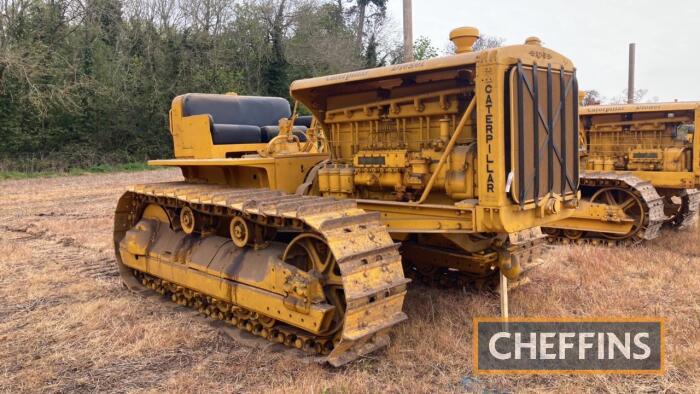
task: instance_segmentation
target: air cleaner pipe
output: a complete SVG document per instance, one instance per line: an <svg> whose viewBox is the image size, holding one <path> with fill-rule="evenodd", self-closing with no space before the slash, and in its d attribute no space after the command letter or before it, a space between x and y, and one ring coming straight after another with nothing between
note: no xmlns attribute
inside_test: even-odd
<svg viewBox="0 0 700 394"><path fill-rule="evenodd" d="M448 157L451 153L467 121L474 109L476 104L476 96L471 101L464 113L447 146L444 153L441 157L436 168L431 177L419 200L416 204L422 204L427 198L439 173Z"/></svg>

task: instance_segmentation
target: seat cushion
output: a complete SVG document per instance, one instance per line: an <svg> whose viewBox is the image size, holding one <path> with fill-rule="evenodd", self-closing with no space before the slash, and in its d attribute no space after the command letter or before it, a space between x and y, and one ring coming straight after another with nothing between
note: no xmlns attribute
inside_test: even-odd
<svg viewBox="0 0 700 394"><path fill-rule="evenodd" d="M209 114L213 119L213 123L218 124L265 126L278 124L280 118L289 118L291 114L290 106L287 100L279 97L240 96L211 94L192 93L184 95L183 104L183 116Z"/></svg>
<svg viewBox="0 0 700 394"><path fill-rule="evenodd" d="M264 126L260 128L261 132L261 136L262 142L268 142L275 137L279 135L279 126ZM306 142L306 137L305 133L307 129L305 126L294 126L292 131L294 135L298 137L301 142Z"/></svg>
<svg viewBox="0 0 700 394"><path fill-rule="evenodd" d="M312 121L313 117L311 116L298 116L295 120L294 124L297 125L301 126L305 126L306 128L310 128L311 126Z"/></svg>
<svg viewBox="0 0 700 394"><path fill-rule="evenodd" d="M257 143L261 143L261 132L260 127L251 125L218 124L214 123L212 129L212 140L215 145L226 144L234 144Z"/></svg>

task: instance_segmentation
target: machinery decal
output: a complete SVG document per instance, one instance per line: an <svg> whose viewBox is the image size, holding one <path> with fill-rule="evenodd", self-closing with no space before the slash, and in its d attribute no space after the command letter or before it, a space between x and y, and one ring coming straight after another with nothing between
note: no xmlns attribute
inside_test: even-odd
<svg viewBox="0 0 700 394"><path fill-rule="evenodd" d="M491 84L486 84L484 89L486 95L485 104L487 111L485 115L485 124L487 148L486 161L487 164L486 171L488 175L487 182L487 192L491 193L495 193L494 186L495 182L493 176L494 171L493 166L494 162L492 148L494 136L493 135L493 116L492 112L493 102L491 95L493 88Z"/></svg>

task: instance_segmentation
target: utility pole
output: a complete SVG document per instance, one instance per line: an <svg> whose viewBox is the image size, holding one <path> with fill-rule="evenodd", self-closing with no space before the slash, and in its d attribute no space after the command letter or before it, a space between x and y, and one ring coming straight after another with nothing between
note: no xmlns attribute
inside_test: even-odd
<svg viewBox="0 0 700 394"><path fill-rule="evenodd" d="M413 45L412 22L412 0L403 0L403 29L404 51L404 61L407 62L413 61Z"/></svg>
<svg viewBox="0 0 700 394"><path fill-rule="evenodd" d="M635 95L635 89L634 85L635 75L635 43L629 43L629 58L628 81L628 100L627 98L628 105L634 103Z"/></svg>

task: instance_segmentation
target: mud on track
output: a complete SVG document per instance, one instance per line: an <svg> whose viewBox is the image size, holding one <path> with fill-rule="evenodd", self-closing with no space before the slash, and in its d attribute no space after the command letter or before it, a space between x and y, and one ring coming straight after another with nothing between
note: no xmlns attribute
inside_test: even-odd
<svg viewBox="0 0 700 394"><path fill-rule="evenodd" d="M127 184L181 179L178 170L140 172L0 182L0 392L156 392L266 391L285 392L456 392L492 390L501 392L540 391L645 391L700 392L700 246L700 236L696 228L683 233L667 232L648 246L630 249L559 247L548 254L547 263L533 274L532 283L511 293L511 309L514 314L546 316L577 315L662 315L668 319L668 372L662 377L598 376L515 377L474 377L471 373L471 318L498 314L496 294L422 288L411 290L405 306L410 320L392 331L393 346L339 370L304 362L287 354L265 352L235 343L187 309L153 302L125 291L116 276L111 240L112 214L117 199Z"/></svg>

